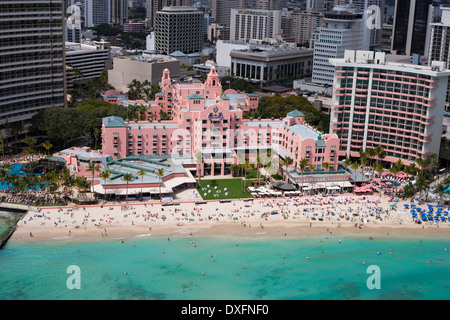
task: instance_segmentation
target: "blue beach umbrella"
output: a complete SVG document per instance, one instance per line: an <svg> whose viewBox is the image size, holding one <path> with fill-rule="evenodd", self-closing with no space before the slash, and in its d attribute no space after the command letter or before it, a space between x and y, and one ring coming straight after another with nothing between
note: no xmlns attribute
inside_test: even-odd
<svg viewBox="0 0 450 320"><path fill-rule="evenodd" d="M404 204L404 207L409 207L409 205L408 204Z"/></svg>

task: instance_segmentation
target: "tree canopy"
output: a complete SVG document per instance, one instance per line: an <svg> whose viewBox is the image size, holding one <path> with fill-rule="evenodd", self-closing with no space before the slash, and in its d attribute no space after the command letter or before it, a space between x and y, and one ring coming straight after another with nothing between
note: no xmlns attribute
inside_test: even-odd
<svg viewBox="0 0 450 320"><path fill-rule="evenodd" d="M256 118L260 117L265 119L278 118L283 118L290 112L297 109L305 115L305 121L311 125L316 127L320 132L329 133L329 125L330 117L317 110L306 98L299 96L287 96L289 97L276 96L272 97L263 97L259 102L258 110L255 111L246 115L247 118L251 117Z"/></svg>

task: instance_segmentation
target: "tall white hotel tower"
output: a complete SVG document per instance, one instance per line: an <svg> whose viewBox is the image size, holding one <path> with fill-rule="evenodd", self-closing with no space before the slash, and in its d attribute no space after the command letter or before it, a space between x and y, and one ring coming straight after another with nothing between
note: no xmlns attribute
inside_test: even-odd
<svg viewBox="0 0 450 320"><path fill-rule="evenodd" d="M446 69L446 63L434 61L430 66L423 66L386 62L385 54L380 52L347 50L343 59L334 59L330 61L335 68L330 126L330 134L337 134L340 139L340 145L339 156L344 157L359 157L359 151L378 146L382 146L387 154L384 161L395 162L400 158L404 164L414 163L417 158L425 158L432 153L439 154L443 120L444 106L450 70Z"/></svg>

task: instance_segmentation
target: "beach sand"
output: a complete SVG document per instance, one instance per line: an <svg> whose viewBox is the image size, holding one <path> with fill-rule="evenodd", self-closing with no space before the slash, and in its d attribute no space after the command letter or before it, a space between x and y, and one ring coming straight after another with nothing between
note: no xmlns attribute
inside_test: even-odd
<svg viewBox="0 0 450 320"><path fill-rule="evenodd" d="M210 237L242 236L259 237L320 237L330 234L343 236L418 238L450 236L450 223L446 222L437 224L426 222L418 225L412 220L408 209L403 206L410 201L400 201L396 203L396 210L391 210L392 203L387 197L346 195L326 198L319 196L287 199L283 198L269 199L254 199L252 203L238 200L227 203L216 201L209 201L205 204L197 205L193 202L182 202L176 206L163 206L159 203L148 203L110 204L80 207L42 208L39 212L31 209L18 224L11 241L41 241L46 240L89 241L107 239L127 239L135 237L162 236L188 236L192 235ZM380 214L382 220L376 218L376 214ZM270 214L275 210L279 214ZM320 216L324 221L318 221Z"/></svg>

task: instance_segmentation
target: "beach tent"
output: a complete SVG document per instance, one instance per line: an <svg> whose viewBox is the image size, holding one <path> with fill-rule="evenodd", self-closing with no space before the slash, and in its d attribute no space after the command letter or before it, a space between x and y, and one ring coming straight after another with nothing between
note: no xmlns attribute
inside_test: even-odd
<svg viewBox="0 0 450 320"><path fill-rule="evenodd" d="M294 185L280 181L275 181L277 182L273 182L272 185L274 188L285 191L296 191L296 187Z"/></svg>

